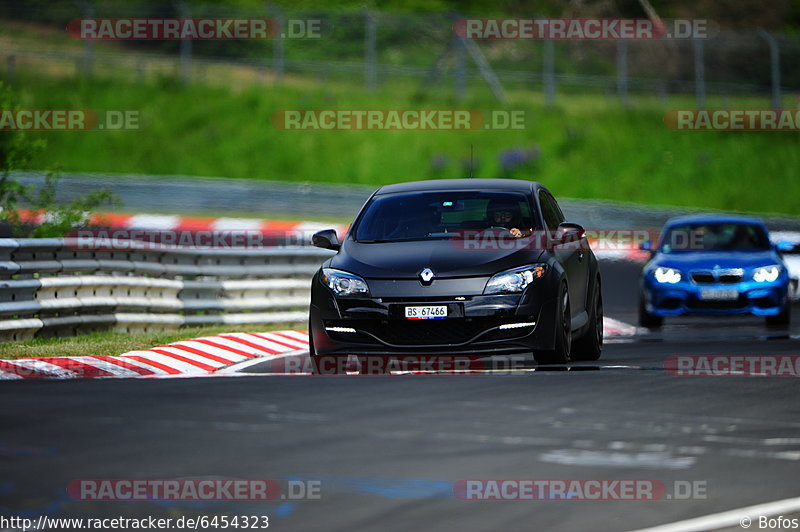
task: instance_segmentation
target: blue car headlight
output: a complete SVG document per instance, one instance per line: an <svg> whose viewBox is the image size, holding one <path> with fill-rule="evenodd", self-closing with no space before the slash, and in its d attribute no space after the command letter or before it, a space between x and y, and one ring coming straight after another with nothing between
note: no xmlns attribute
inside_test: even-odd
<svg viewBox="0 0 800 532"><path fill-rule="evenodd" d="M347 272L330 268L323 268L321 278L323 283L329 288L338 296L342 297L357 296L369 296L369 289L364 279L354 274Z"/></svg>
<svg viewBox="0 0 800 532"><path fill-rule="evenodd" d="M680 282L682 278L681 272L676 269L665 267L658 267L653 270L653 275L656 280L660 283L673 284Z"/></svg>
<svg viewBox="0 0 800 532"><path fill-rule="evenodd" d="M768 266L761 267L754 269L753 276L753 280L757 282L773 282L777 280L783 268L779 265L770 265Z"/></svg>
<svg viewBox="0 0 800 532"><path fill-rule="evenodd" d="M547 268L547 264L535 264L507 270L496 274L488 281L483 294L504 294L521 293L531 283L536 279L541 278L545 273Z"/></svg>

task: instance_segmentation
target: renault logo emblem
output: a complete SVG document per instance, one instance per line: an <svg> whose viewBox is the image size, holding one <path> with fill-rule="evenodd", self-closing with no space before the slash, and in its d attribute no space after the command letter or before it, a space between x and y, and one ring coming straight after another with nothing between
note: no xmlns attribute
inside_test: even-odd
<svg viewBox="0 0 800 532"><path fill-rule="evenodd" d="M429 268L424 268L419 274L420 280L421 278L422 283L427 284L431 283L434 277L434 275L433 271Z"/></svg>

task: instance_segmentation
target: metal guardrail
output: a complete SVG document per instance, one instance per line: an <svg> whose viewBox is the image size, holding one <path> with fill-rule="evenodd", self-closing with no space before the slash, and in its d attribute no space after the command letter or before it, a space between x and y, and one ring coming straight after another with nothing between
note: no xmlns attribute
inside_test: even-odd
<svg viewBox="0 0 800 532"><path fill-rule="evenodd" d="M0 239L0 340L18 340L41 336L70 336L98 330L114 330L124 332L142 332L212 324L277 323L301 322L306 320L311 275L332 252L322 249L299 247L265 248L189 249L142 242L68 238L64 239Z"/></svg>

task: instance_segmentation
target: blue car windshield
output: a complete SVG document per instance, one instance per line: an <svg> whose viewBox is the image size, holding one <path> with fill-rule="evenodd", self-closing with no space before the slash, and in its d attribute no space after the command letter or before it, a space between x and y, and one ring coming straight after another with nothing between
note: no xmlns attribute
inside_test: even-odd
<svg viewBox="0 0 800 532"><path fill-rule="evenodd" d="M771 245L765 230L759 225L740 223L700 223L674 226L668 229L661 241L660 250L664 253L695 251L763 251L771 249Z"/></svg>
<svg viewBox="0 0 800 532"><path fill-rule="evenodd" d="M375 196L358 221L353 234L356 241L364 243L446 239L457 238L466 231L480 231L492 228L505 229L517 228L523 231L535 230L533 218L526 195L517 193L468 190L421 192Z"/></svg>

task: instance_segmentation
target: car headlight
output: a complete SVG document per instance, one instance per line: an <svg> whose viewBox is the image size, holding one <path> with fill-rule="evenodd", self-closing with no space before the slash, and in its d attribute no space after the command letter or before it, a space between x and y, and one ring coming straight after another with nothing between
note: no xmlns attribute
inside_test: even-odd
<svg viewBox="0 0 800 532"><path fill-rule="evenodd" d="M760 267L755 269L753 273L753 280L757 282L774 282L779 276L781 272L781 267L778 265L770 265L768 266Z"/></svg>
<svg viewBox="0 0 800 532"><path fill-rule="evenodd" d="M663 283L674 284L680 282L682 278L681 272L676 269L664 267L657 267L653 272L654 277L659 283Z"/></svg>
<svg viewBox="0 0 800 532"><path fill-rule="evenodd" d="M362 278L354 274L347 272L330 268L323 268L321 278L323 283L331 289L336 295L341 297L356 296L369 296L369 290L367 284Z"/></svg>
<svg viewBox="0 0 800 532"><path fill-rule="evenodd" d="M532 282L545 274L547 268L547 264L535 264L507 270L496 274L488 281L483 293L485 294L521 293Z"/></svg>

